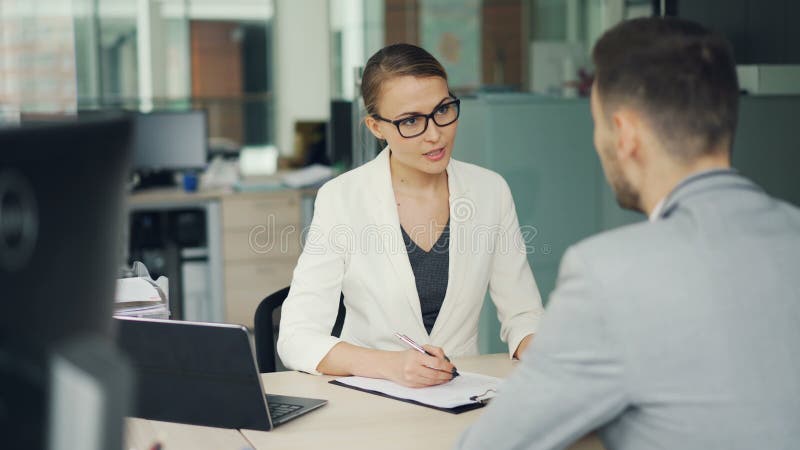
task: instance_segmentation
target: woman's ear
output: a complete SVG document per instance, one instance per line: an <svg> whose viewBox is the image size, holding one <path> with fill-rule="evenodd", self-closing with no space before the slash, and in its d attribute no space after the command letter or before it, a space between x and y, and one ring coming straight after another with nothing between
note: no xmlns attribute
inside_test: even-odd
<svg viewBox="0 0 800 450"><path fill-rule="evenodd" d="M385 140L385 138L381 132L378 125L379 125L377 120L371 116L368 115L364 120L366 126L369 130L377 139L381 140Z"/></svg>

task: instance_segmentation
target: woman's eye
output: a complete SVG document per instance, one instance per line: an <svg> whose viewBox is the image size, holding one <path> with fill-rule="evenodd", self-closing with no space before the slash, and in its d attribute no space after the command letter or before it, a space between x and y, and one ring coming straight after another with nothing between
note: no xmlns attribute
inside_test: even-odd
<svg viewBox="0 0 800 450"><path fill-rule="evenodd" d="M401 125L406 126L411 126L415 125L418 119L417 117L412 117L407 119L406 119L401 122Z"/></svg>
<svg viewBox="0 0 800 450"><path fill-rule="evenodd" d="M444 105L437 109L437 114L443 115L447 113L451 107L451 105L447 104L449 105Z"/></svg>

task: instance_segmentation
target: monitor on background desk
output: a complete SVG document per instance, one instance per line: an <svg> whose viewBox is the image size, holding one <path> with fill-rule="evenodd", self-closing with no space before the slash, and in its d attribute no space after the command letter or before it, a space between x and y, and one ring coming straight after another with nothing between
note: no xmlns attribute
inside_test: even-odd
<svg viewBox="0 0 800 450"><path fill-rule="evenodd" d="M92 423L92 408L81 410L85 398L63 406L86 415L72 414L76 420L84 420L93 430L107 434L97 438L100 446L120 441L121 416L113 417L117 409L106 402L106 385L89 377L93 371L118 374L119 387L123 392L126 365L114 356L112 319L114 284L120 262L118 252L124 200L124 186L129 170L131 122L128 118L0 130L0 338L0 448L43 449L49 435L48 415L53 409L49 396L60 393L53 381L55 356L71 374L61 386L68 389L74 380L96 394L97 404L106 409L102 418ZM69 417L53 416L54 421ZM69 402L69 395L60 398Z"/></svg>
<svg viewBox="0 0 800 450"><path fill-rule="evenodd" d="M141 187L161 185L172 185L173 173L186 170L200 170L206 167L208 147L208 135L207 116L205 110L191 110L189 111L165 111L146 113L136 113L135 118L135 129L133 139L134 156L133 167L141 176Z"/></svg>

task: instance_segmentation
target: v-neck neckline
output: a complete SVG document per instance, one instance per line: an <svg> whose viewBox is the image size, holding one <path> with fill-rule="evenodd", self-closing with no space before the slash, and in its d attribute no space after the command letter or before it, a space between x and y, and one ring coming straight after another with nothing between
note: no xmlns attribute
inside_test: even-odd
<svg viewBox="0 0 800 450"><path fill-rule="evenodd" d="M411 252L408 248L410 242L413 246L413 250L417 250L421 251L425 255L429 255L434 249L439 247L442 240L449 231L450 225L450 220L449 218L444 228L436 240L428 251L425 250L417 244L417 243L406 231L402 225L400 225L401 232L403 236L407 250L407 251Z"/></svg>

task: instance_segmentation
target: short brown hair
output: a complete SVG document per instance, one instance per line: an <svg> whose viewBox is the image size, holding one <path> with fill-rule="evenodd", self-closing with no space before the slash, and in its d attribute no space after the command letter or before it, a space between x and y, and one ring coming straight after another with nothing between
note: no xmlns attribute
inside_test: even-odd
<svg viewBox="0 0 800 450"><path fill-rule="evenodd" d="M696 23L674 18L642 18L624 22L607 31L599 40L592 51L596 73L595 86L608 109L626 102L642 109L660 137L664 139L671 154L681 160L688 161L717 150L719 144L732 143L737 123L739 90L734 61L729 43L721 36Z"/></svg>
<svg viewBox="0 0 800 450"><path fill-rule="evenodd" d="M433 77L439 77L447 81L447 75L444 68L435 57L425 50L417 46L403 43L386 46L374 54L368 61L363 72L361 86L361 94L368 114L373 115L378 114L376 105L378 100L383 82L398 76Z"/></svg>

